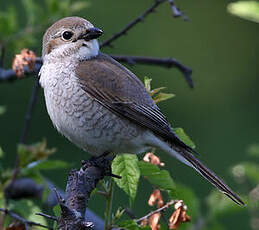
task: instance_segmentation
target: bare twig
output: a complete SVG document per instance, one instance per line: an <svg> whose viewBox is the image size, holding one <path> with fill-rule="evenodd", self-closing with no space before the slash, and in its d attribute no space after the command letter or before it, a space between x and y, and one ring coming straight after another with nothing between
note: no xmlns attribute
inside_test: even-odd
<svg viewBox="0 0 259 230"><path fill-rule="evenodd" d="M117 55L111 55L113 58L120 62L128 63L130 65L140 64L153 65L170 68L175 67L181 71L183 73L186 80L189 86L192 88L194 87L194 83L191 77L192 71L191 69L180 62L173 58L165 58L149 57L137 56Z"/></svg>
<svg viewBox="0 0 259 230"><path fill-rule="evenodd" d="M27 137L29 128L30 126L33 110L36 103L39 90L39 82L37 78L35 81L35 82L32 93L28 107L27 112L25 118L25 122L20 141L20 143L25 144L26 142Z"/></svg>
<svg viewBox="0 0 259 230"><path fill-rule="evenodd" d="M35 213L35 215L43 216L44 217L48 219L50 219L54 221L58 221L58 218L54 216L48 215L44 213Z"/></svg>
<svg viewBox="0 0 259 230"><path fill-rule="evenodd" d="M171 201L167 203L162 207L155 210L140 218L135 221L138 223L139 223L144 220L147 219L154 214L162 211L169 208L169 207L174 204L179 200L171 200Z"/></svg>
<svg viewBox="0 0 259 230"><path fill-rule="evenodd" d="M0 208L0 211L8 215L14 219L15 219L24 224L26 229L28 229L28 226L36 226L48 229L53 229L50 227L46 226L39 223L27 220L18 215L18 214L7 209Z"/></svg>
<svg viewBox="0 0 259 230"><path fill-rule="evenodd" d="M194 87L194 83L191 77L192 73L192 69L186 66L177 60L173 58L165 58L151 57L139 56L119 55L111 55L113 58L119 62L126 63L130 65L140 64L153 65L169 68L173 68L174 67L181 71L183 73L186 80L189 86L192 88ZM8 70L2 69L0 67L0 82L3 81L13 80L17 79L18 80L16 73L12 70ZM39 70L42 64L42 59L38 57L36 63L34 71L36 75ZM31 76L31 72L26 68L25 69L25 76ZM25 77L21 78L22 79Z"/></svg>
<svg viewBox="0 0 259 230"><path fill-rule="evenodd" d="M150 13L154 12L154 10L162 3L166 1L164 0L155 0L155 3L150 7L143 13L138 17L129 23L120 31L114 34L113 36L102 43L101 42L100 47L109 46L111 46L111 43L123 35L124 35L133 27L138 23L144 20L144 18L148 16Z"/></svg>

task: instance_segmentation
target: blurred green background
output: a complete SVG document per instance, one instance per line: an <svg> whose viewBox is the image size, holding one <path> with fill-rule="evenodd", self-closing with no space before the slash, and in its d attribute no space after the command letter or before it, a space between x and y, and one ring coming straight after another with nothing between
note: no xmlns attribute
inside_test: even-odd
<svg viewBox="0 0 259 230"><path fill-rule="evenodd" d="M171 10L167 2L158 8L157 12L149 16L144 22L139 24L126 35L116 41L113 48L106 48L102 51L111 54L124 54L163 57L173 57L193 69L193 79L196 87L192 90L188 87L181 73L176 69L170 69L140 65L128 67L142 79L147 76L153 79L152 83L153 87L167 86L167 92L175 93L176 97L168 101L160 103L160 107L174 127L182 127L195 143L201 159L227 181L229 185L238 190L238 186L231 177L229 170L230 166L247 159L246 152L249 145L259 141L259 100L259 69L258 65L259 55L259 25L233 16L228 13L226 8L229 1L211 1L199 0L193 1L181 0L176 3L188 16L189 21L185 22L181 18L173 19ZM8 108L6 114L0 117L0 145L8 155L3 163L10 166L14 165L16 150L24 123L24 119L34 80L32 77L27 79L13 82L0 84L0 105L4 105ZM152 0L111 1L103 0L95 1L88 1L89 7L77 14L89 20L96 26L104 30L104 35L100 40L105 40L122 28L131 20L137 16L153 2ZM29 143L37 142L45 137L50 147L57 147L58 151L52 158L63 159L78 167L81 159L86 159L90 157L65 139L54 129L46 111L42 90L41 91L33 117L28 139ZM202 200L208 194L212 187L192 170L172 159L163 153L159 153L176 182L182 183L192 188ZM229 219L221 218L229 229L246 229L249 224L245 207L242 212ZM19 16L19 26L23 27L26 23L28 16L21 2L17 0L7 1L0 0L1 12L11 6L18 10ZM63 189L65 185L68 171L59 171L45 174ZM136 204L148 199L151 190L144 181L140 186L137 196ZM41 31L33 36L36 41L26 48L34 50L39 57L41 53L41 37L45 31ZM100 215L104 213L103 200L96 196L90 203L90 207ZM10 68L14 53L19 53L21 49L16 49L7 46L4 67ZM122 192L116 190L116 201L115 206L126 206L128 201ZM144 203L142 207L133 207L137 217L149 209ZM35 17L36 23L41 24L40 18ZM45 1L34 1L43 5ZM207 210L205 205L202 210Z"/></svg>

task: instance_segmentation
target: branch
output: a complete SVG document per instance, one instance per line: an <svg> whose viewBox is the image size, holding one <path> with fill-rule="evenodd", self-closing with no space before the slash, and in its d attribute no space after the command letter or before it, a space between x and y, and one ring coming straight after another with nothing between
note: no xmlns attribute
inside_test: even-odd
<svg viewBox="0 0 259 230"><path fill-rule="evenodd" d="M32 93L29 103L26 115L25 116L25 121L24 128L22 132L21 138L20 139L20 143L25 144L26 142L27 136L31 121L33 110L36 103L39 90L40 86L39 85L39 80L37 79L36 78Z"/></svg>
<svg viewBox="0 0 259 230"><path fill-rule="evenodd" d="M126 63L132 65L139 64L154 65L168 68L172 68L174 67L181 71L183 73L186 80L189 86L192 88L194 87L194 83L191 77L192 73L192 70L177 60L173 58L165 58L151 57L139 56L117 55L112 55L110 56L119 62ZM3 82L12 80L23 79L23 78L31 76L32 72L27 68L25 66L24 77L18 78L17 77L16 73L12 70L6 70L2 68L0 68L0 83ZM35 67L33 72L37 75L41 67L42 63L42 59L38 57L36 61Z"/></svg>
<svg viewBox="0 0 259 230"><path fill-rule="evenodd" d="M111 46L111 43L123 35L124 35L133 27L138 23L144 20L144 18L148 16L150 13L154 12L154 10L162 3L166 1L164 0L155 0L155 3L150 7L143 13L138 17L129 23L120 31L116 33L110 38L100 44L100 47Z"/></svg>
<svg viewBox="0 0 259 230"><path fill-rule="evenodd" d="M50 227L46 226L39 223L27 220L18 215L18 214L7 209L0 208L0 211L6 214L15 219L24 224L26 230L30 229L27 227L32 226L37 226L42 227L48 229L53 229Z"/></svg>
<svg viewBox="0 0 259 230"><path fill-rule="evenodd" d="M91 192L95 189L98 182L106 175L111 175L111 164L112 158L99 157L91 160L82 162L82 168L79 170L72 170L69 174L66 189L65 199L63 199L59 193L55 190L56 194L61 210L61 216L56 218L42 213L39 214L43 216L52 220L57 220L59 230L64 230L68 229L73 230L83 230L87 229L91 230L94 226L92 222L88 222L86 219L85 214L88 202Z"/></svg>
<svg viewBox="0 0 259 230"><path fill-rule="evenodd" d="M192 88L194 87L194 83L191 77L192 71L191 69L180 62L173 58L164 58L150 57L136 56L116 55L111 55L116 61L127 63L131 65L140 64L153 65L170 68L175 67L183 73L186 80L189 86Z"/></svg>
<svg viewBox="0 0 259 230"><path fill-rule="evenodd" d="M147 219L154 214L162 211L169 208L169 207L179 201L177 200L171 200L171 201L165 204L164 206L153 211L152 211L146 215L136 220L137 223L141 223L140 222Z"/></svg>

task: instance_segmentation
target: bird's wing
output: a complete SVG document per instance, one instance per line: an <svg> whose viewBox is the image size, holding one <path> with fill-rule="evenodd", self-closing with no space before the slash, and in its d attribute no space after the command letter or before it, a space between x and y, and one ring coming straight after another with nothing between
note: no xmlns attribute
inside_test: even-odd
<svg viewBox="0 0 259 230"><path fill-rule="evenodd" d="M190 151L194 151L190 147L186 145L176 136L167 120L155 103L145 88L144 84L131 72L129 70L107 55L100 53L97 57L89 60L80 62L78 67L76 69L76 76L77 76L82 88L91 96L108 109L119 116L126 118L136 123L141 126L149 129L158 135L171 142Z"/></svg>
<svg viewBox="0 0 259 230"><path fill-rule="evenodd" d="M156 134L170 142L173 148L196 170L205 178L217 188L228 196L234 201L240 205L244 205L244 203L237 194L230 189L215 173L208 168L193 155L192 155L195 151L191 148L183 143L174 133L165 117L156 105L140 80L130 71L107 55L103 54L99 54L96 58L81 62L76 70L76 76L77 76L82 88L91 96L108 109L119 116L130 120L141 126L151 130Z"/></svg>

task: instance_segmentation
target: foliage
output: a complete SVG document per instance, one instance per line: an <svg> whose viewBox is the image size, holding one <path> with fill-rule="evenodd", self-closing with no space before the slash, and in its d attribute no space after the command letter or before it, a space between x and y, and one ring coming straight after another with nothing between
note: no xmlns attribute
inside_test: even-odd
<svg viewBox="0 0 259 230"><path fill-rule="evenodd" d="M259 23L259 2L257 1L239 1L232 3L228 4L227 9L230 13L241 18L252 21L258 23Z"/></svg>

